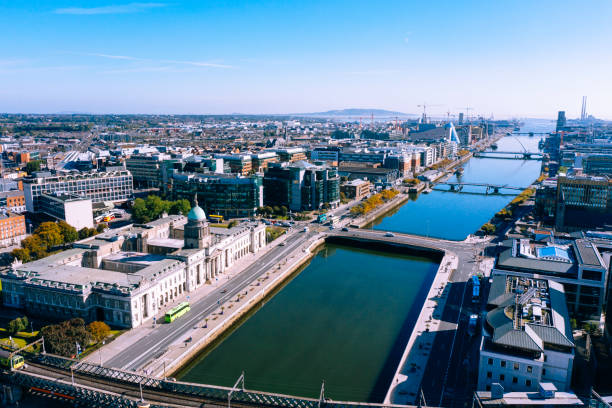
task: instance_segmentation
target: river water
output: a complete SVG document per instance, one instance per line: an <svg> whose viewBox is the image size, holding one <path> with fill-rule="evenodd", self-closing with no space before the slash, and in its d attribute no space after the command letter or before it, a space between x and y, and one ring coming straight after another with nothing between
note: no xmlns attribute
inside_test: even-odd
<svg viewBox="0 0 612 408"><path fill-rule="evenodd" d="M438 266L436 261L428 258L388 253L335 245L327 245L302 272L216 347L202 355L176 376L184 381L232 386L244 369L247 388L310 397L319 397L321 380L325 380L326 396L335 400L382 401L421 308Z"/></svg>
<svg viewBox="0 0 612 408"><path fill-rule="evenodd" d="M470 234L475 232L497 212L508 204L519 191L513 190L501 190L505 195L484 195L485 187L465 186L461 193L442 191L436 189L445 187L441 185L429 194L420 194L398 209L373 223L373 229L410 233L454 240L463 240ZM451 177L448 181L455 181L526 187L532 183L540 174L541 162L536 160L515 160L488 158L473 158L464 166L464 174ZM538 143L541 136L512 135L504 137L497 142L499 151L523 152L523 148L530 152L538 152ZM520 132L551 132L555 124L548 120L527 120Z"/></svg>

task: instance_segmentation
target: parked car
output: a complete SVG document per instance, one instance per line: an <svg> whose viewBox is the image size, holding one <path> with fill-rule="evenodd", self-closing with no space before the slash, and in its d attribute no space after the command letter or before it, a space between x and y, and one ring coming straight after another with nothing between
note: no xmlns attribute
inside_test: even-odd
<svg viewBox="0 0 612 408"><path fill-rule="evenodd" d="M386 237L395 237L395 235L394 234L390 232L387 232L383 235Z"/></svg>
<svg viewBox="0 0 612 408"><path fill-rule="evenodd" d="M343 226L342 231L347 232L350 230L346 227L344 227Z"/></svg>

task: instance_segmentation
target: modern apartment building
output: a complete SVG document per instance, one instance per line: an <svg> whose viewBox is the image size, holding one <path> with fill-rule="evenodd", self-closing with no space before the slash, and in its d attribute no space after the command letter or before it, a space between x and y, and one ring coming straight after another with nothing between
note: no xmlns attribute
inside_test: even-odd
<svg viewBox="0 0 612 408"><path fill-rule="evenodd" d="M23 182L24 193L27 211L34 212L40 211L39 198L44 193L53 193L57 192L71 194L90 199L92 203L109 202L123 202L133 198L133 180L130 171L123 169L119 169L102 172L76 172L64 174L53 174L46 172L40 172L31 177L25 178Z"/></svg>
<svg viewBox="0 0 612 408"><path fill-rule="evenodd" d="M232 173L236 173L243 176L247 176L253 172L253 168L252 159L251 155L245 155L241 154L237 155L222 154L218 155L215 155L216 158L220 158L224 160L224 162L228 164Z"/></svg>
<svg viewBox="0 0 612 408"><path fill-rule="evenodd" d="M269 163L277 163L279 160L278 155L274 152L262 152L264 153L253 154L251 155L252 161L252 167L254 172L264 172L268 167Z"/></svg>
<svg viewBox="0 0 612 408"><path fill-rule="evenodd" d="M264 204L272 206L284 206L293 211L300 211L317 209L327 206L334 208L340 204L340 180L336 169L322 164L315 165L304 161L290 164L286 163L271 164L264 176L263 182L264 190Z"/></svg>
<svg viewBox="0 0 612 408"><path fill-rule="evenodd" d="M493 384L500 384L505 391L514 392L537 391L541 383L553 383L559 391L569 391L572 376L575 345L565 300L563 285L551 280L530 278L512 275L495 275L492 279L487 305L487 312L483 322L479 361L478 380L478 390L490 391Z"/></svg>
<svg viewBox="0 0 612 408"><path fill-rule="evenodd" d="M256 175L246 177L233 174L201 174L175 173L172 180L173 188L172 193L174 198L192 200L196 194L200 205L210 214L222 215L227 218L240 217L249 217L254 215L257 209L263 205L263 187L261 177Z"/></svg>

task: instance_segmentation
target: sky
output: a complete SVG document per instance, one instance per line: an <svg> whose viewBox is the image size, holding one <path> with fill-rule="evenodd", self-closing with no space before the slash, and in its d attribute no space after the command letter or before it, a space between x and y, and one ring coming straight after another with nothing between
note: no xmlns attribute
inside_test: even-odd
<svg viewBox="0 0 612 408"><path fill-rule="evenodd" d="M260 1L114 0L60 1L21 0L0 2L0 112L21 113L57 113L61 112L213 114L232 113L296 113L348 108L378 108L418 114L424 102L430 115L456 114L472 106L472 113L497 117L556 117L557 110L566 110L569 118L579 116L583 94L588 97L587 111L597 117L612 119L612 2L608 0L574 1L552 0L509 1L358 1L311 0L307 1Z"/></svg>

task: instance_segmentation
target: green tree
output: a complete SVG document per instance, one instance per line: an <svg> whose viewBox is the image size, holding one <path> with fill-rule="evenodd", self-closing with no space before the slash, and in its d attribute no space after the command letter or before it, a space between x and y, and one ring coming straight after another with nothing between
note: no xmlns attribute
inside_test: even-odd
<svg viewBox="0 0 612 408"><path fill-rule="evenodd" d="M191 209L191 205L189 201L185 199L181 199L176 201L175 201L171 204L169 212L171 214L178 214L187 215Z"/></svg>
<svg viewBox="0 0 612 408"><path fill-rule="evenodd" d="M170 208L170 202L162 200L160 197L151 195L146 198L145 202L148 212L149 217L151 220L158 219L164 212L168 212Z"/></svg>
<svg viewBox="0 0 612 408"><path fill-rule="evenodd" d="M495 232L496 228L493 224L489 223L485 223L481 228L482 231L486 234L492 234Z"/></svg>
<svg viewBox="0 0 612 408"><path fill-rule="evenodd" d="M38 160L34 160L27 163L26 162L25 171L29 174L31 174L37 171L40 171L42 162Z"/></svg>
<svg viewBox="0 0 612 408"><path fill-rule="evenodd" d="M43 222L35 231L35 235L39 236L41 240L43 245L47 250L63 243L63 239L60 228L55 222Z"/></svg>
<svg viewBox="0 0 612 408"><path fill-rule="evenodd" d="M288 210L286 206L281 206L279 211L280 215L284 217L287 216L288 212Z"/></svg>
<svg viewBox="0 0 612 408"><path fill-rule="evenodd" d="M101 233L105 231L104 230L108 228L108 225L105 223L101 223L97 225L96 230L97 233Z"/></svg>
<svg viewBox="0 0 612 408"><path fill-rule="evenodd" d="M132 207L132 216L136 222L141 223L145 223L150 221L149 213L146 205L144 199L138 198L134 200Z"/></svg>
<svg viewBox="0 0 612 408"><path fill-rule="evenodd" d="M64 243L70 243L76 241L78 238L78 233L76 229L65 221L63 220L62 220L58 222L58 226Z"/></svg>
<svg viewBox="0 0 612 408"><path fill-rule="evenodd" d="M76 342L84 349L88 346L91 341L92 337L91 333L86 329L84 320L80 318L76 318L57 324L45 326L41 329L39 335L44 337L47 350L52 353L68 357L76 355Z"/></svg>
<svg viewBox="0 0 612 408"><path fill-rule="evenodd" d="M89 228L85 227L78 231L78 236L79 240L81 240L89 237Z"/></svg>
<svg viewBox="0 0 612 408"><path fill-rule="evenodd" d="M26 329L29 323L27 318L28 317L24 316L12 320L8 323L7 330L11 335L15 335L17 332L22 331Z"/></svg>
<svg viewBox="0 0 612 408"><path fill-rule="evenodd" d="M232 228L236 226L239 223L235 220L233 220L228 223L228 228Z"/></svg>

